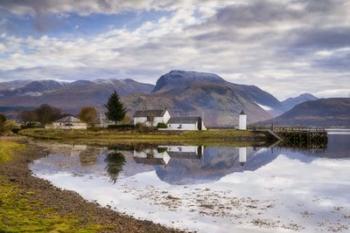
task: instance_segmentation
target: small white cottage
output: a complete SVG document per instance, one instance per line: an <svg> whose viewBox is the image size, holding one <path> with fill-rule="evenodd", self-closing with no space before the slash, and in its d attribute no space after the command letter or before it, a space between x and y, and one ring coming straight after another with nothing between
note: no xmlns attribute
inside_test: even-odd
<svg viewBox="0 0 350 233"><path fill-rule="evenodd" d="M170 118L170 116L169 112L165 109L166 110L146 110L136 111L133 117L134 125L138 124L139 123L144 124L147 126L151 126L155 127L159 124L157 123L162 123L167 124Z"/></svg>
<svg viewBox="0 0 350 233"><path fill-rule="evenodd" d="M62 129L87 129L87 124L83 122L79 119L75 117L71 116L66 116L54 122L50 125L45 126L45 128Z"/></svg>
<svg viewBox="0 0 350 233"><path fill-rule="evenodd" d="M201 117L171 117L167 124L167 130L206 130L206 128L203 121Z"/></svg>

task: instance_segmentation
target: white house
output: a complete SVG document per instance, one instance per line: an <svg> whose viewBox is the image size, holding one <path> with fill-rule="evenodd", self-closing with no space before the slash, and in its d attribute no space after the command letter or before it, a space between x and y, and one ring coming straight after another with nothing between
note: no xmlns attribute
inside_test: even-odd
<svg viewBox="0 0 350 233"><path fill-rule="evenodd" d="M171 117L167 123L167 129L165 130L205 130L206 128L203 121L201 117Z"/></svg>
<svg viewBox="0 0 350 233"><path fill-rule="evenodd" d="M138 124L139 123L144 124L147 126L151 126L155 127L159 124L157 123L162 123L166 124L169 120L170 119L170 115L168 111L166 109L164 110L145 110L137 111L135 112L133 117L134 125Z"/></svg>
<svg viewBox="0 0 350 233"><path fill-rule="evenodd" d="M242 110L239 116L239 129L242 130L246 130L247 128L247 116L244 112L243 110Z"/></svg>
<svg viewBox="0 0 350 233"><path fill-rule="evenodd" d="M87 129L87 124L81 121L77 118L72 116L66 116L54 122L50 125L45 126L45 128L58 129Z"/></svg>

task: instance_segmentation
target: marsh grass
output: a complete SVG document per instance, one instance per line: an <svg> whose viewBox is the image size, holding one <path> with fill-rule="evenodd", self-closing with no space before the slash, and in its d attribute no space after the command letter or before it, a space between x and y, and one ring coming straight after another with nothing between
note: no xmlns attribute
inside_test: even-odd
<svg viewBox="0 0 350 233"><path fill-rule="evenodd" d="M95 233L102 229L102 227L98 225L88 223L86 224L74 216L61 216L52 209L48 208L39 200L33 200L32 196L35 192L26 191L11 183L4 177L0 176L0 232L9 232L13 233L26 232L41 232L45 233L50 232L54 233L58 232L67 233L75 232L80 233Z"/></svg>
<svg viewBox="0 0 350 233"><path fill-rule="evenodd" d="M45 204L39 199L34 190L29 190L16 184L15 185L16 178L7 177L7 173L0 173L0 232L13 233L26 232L41 232L45 233L50 232L54 233L58 232L67 233L75 232L82 233L93 233L97 232L101 229L100 225L84 223L75 216L66 215L66 216L58 214L55 210L45 207ZM0 166L5 166L9 164L8 162L15 163L17 162L17 153L25 152L26 148L26 145L14 141L6 140L0 140Z"/></svg>
<svg viewBox="0 0 350 233"><path fill-rule="evenodd" d="M263 132L232 130L217 130L195 131L173 132L175 131L156 131L146 132L128 131L106 130L58 130L36 129L28 129L20 131L21 136L22 135L40 139L47 139L65 141L77 143L100 144L104 144L123 143L127 144L140 143L169 144L187 144L202 145L225 144L229 144L233 143L240 144L247 144L247 142L259 142L266 140L266 136Z"/></svg>
<svg viewBox="0 0 350 233"><path fill-rule="evenodd" d="M0 143L0 164L5 162L10 161L14 153L17 151L23 150L25 147L25 145L15 142L6 140L1 140Z"/></svg>

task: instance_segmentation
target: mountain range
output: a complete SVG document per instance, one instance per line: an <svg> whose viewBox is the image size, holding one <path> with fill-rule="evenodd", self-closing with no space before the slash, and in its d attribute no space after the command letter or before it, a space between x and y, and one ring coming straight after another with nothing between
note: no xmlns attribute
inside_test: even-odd
<svg viewBox="0 0 350 233"><path fill-rule="evenodd" d="M116 79L107 80L101 79L92 81L80 80L73 82L60 82L52 80L44 80L38 81L32 80L4 82L0 84L0 111L7 113L4 109L10 109L13 116L17 107L18 111L29 108L33 108L45 103L58 107L68 113L77 114L82 106L96 106L100 111L104 111L104 105L112 92L116 90L127 108L130 115L136 110L166 108L174 115L197 115L202 116L208 126L228 126L237 125L239 113L243 110L248 114L248 123L265 122L271 118L282 114L303 102L318 99L306 93L294 98L290 98L284 101L280 101L269 93L253 85L244 85L232 83L215 74L190 71L173 70L161 76L155 85L137 82L131 79L120 80Z"/></svg>
<svg viewBox="0 0 350 233"><path fill-rule="evenodd" d="M329 98L327 99L319 99L311 101L307 101L299 104L294 107L290 110L279 116L273 119L264 122L264 124L270 124L273 122L274 125L281 126L321 127L331 128L334 127L343 127L350 128L350 98Z"/></svg>

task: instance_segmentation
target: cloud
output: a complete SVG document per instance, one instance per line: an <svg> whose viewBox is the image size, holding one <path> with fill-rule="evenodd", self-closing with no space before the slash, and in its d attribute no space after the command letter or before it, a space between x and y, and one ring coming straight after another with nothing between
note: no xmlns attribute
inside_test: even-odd
<svg viewBox="0 0 350 233"><path fill-rule="evenodd" d="M338 90L340 85L345 88L349 87L350 68L349 64L350 18L350 5L344 0L311 0L307 1L295 0L243 1L215 1L211 0L167 1L140 0L136 1L58 1L26 1L0 1L1 8L18 16L44 14L48 17L51 15L78 14L88 18L90 14L116 14L122 11L146 11L152 9L165 9L173 12L153 21L145 21L135 28L111 28L91 36L21 36L7 34L0 38L0 79L34 78L43 79L53 78L63 80L109 78L133 78L140 81L153 82L162 74L172 69L196 70L216 73L233 82L256 85L281 98L305 92L318 93L325 90Z"/></svg>
<svg viewBox="0 0 350 233"><path fill-rule="evenodd" d="M336 49L346 47L350 47L350 25L346 27L317 28L310 28L293 31L289 35L291 39L289 47L290 50L299 51L301 50L306 52L322 50L329 49Z"/></svg>
<svg viewBox="0 0 350 233"><path fill-rule="evenodd" d="M119 12L124 10L141 9L150 9L154 6L157 7L161 4L152 4L156 1L150 0L131 0L127 1L119 0L73 0L62 0L58 1L54 0L28 0L24 1L20 0L2 0L0 4L1 8L5 9L14 14L21 15L38 15L46 13L51 14L55 14L76 13L82 15L88 15L93 13L97 13L110 14ZM165 0L164 5L167 4Z"/></svg>

